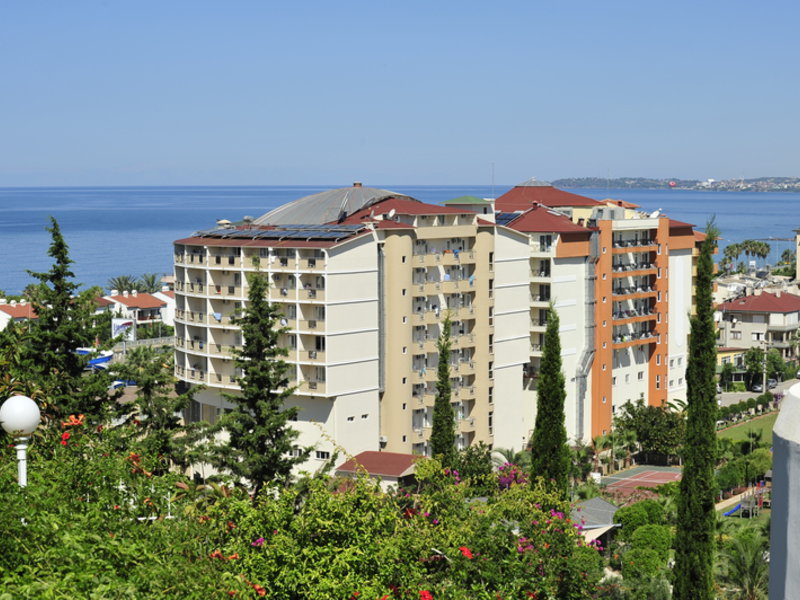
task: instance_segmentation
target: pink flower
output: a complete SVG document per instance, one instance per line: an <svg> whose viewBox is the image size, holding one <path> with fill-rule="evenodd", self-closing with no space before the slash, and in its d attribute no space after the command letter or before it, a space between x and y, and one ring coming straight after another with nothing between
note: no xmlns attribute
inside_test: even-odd
<svg viewBox="0 0 800 600"><path fill-rule="evenodd" d="M265 539L262 537L260 537L252 542L251 541L251 546L256 547L261 547L265 543Z"/></svg>

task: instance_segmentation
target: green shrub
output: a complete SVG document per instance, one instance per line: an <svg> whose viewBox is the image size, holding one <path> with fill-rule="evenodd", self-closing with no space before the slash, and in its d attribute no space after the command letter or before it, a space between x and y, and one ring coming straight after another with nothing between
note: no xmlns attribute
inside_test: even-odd
<svg viewBox="0 0 800 600"><path fill-rule="evenodd" d="M630 541L632 548L649 549L656 551L663 564L667 561L672 544L672 536L670 528L664 525L649 524L639 527L631 536Z"/></svg>
<svg viewBox="0 0 800 600"><path fill-rule="evenodd" d="M585 573L587 580L597 582L603 577L604 572L602 555L595 549L588 546L582 546L574 550L572 563L574 567L578 572Z"/></svg>
<svg viewBox="0 0 800 600"><path fill-rule="evenodd" d="M767 471L772 468L772 455L768 448L757 448L750 453L745 460L747 461L747 471L748 477L751 481L763 478Z"/></svg>
<svg viewBox="0 0 800 600"><path fill-rule="evenodd" d="M735 381L737 382L732 382L731 387L731 391L734 392L744 392L746 391L746 387L745 382L741 381Z"/></svg>
<svg viewBox="0 0 800 600"><path fill-rule="evenodd" d="M644 548L632 548L623 554L622 563L622 572L624 580L633 580L648 579L657 575L662 567L662 562L658 554L655 550Z"/></svg>
<svg viewBox="0 0 800 600"><path fill-rule="evenodd" d="M755 409L757 406L757 401L755 397L750 397L746 402L746 407L748 410L751 409Z"/></svg>
<svg viewBox="0 0 800 600"><path fill-rule="evenodd" d="M647 511L641 502L618 509L615 514L614 519L621 527L619 535L621 539L626 540L640 527L649 523L649 516Z"/></svg>
<svg viewBox="0 0 800 600"><path fill-rule="evenodd" d="M647 499L637 503L647 512L648 520L648 524L660 525L664 523L665 519L665 512L663 506L653 499Z"/></svg>

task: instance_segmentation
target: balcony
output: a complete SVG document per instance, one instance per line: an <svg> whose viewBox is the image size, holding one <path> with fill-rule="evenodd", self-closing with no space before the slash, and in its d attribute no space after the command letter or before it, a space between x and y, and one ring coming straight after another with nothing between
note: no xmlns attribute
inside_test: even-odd
<svg viewBox="0 0 800 600"><path fill-rule="evenodd" d="M285 287L272 286L270 290L270 297L273 302L286 301L293 301L297 300L298 296L297 290L293 288Z"/></svg>
<svg viewBox="0 0 800 600"><path fill-rule="evenodd" d="M304 350L300 352L300 360L302 361L316 363L325 363L325 351L315 350Z"/></svg>
<svg viewBox="0 0 800 600"><path fill-rule="evenodd" d="M462 433L470 433L475 431L475 427L476 421L475 417L467 417L459 420L459 431Z"/></svg>
<svg viewBox="0 0 800 600"><path fill-rule="evenodd" d="M299 329L301 330L320 331L324 329L325 321L323 320L309 319L311 320L303 320L299 321Z"/></svg>
<svg viewBox="0 0 800 600"><path fill-rule="evenodd" d="M656 270L656 265L653 263L636 263L638 264L618 265L612 268L612 278L629 277L639 275L646 275L651 273Z"/></svg>
<svg viewBox="0 0 800 600"><path fill-rule="evenodd" d="M647 331L645 332L635 332L628 334L622 334L614 335L612 339L612 345L613 349L619 349L638 345L642 345L657 342L657 334L653 331Z"/></svg>
<svg viewBox="0 0 800 600"><path fill-rule="evenodd" d="M180 321L189 323L206 324L206 313L186 310L177 309L175 314L175 318Z"/></svg>
<svg viewBox="0 0 800 600"><path fill-rule="evenodd" d="M307 380L301 382L298 386L298 390L304 393L311 394L326 394L326 386L325 381L313 380Z"/></svg>
<svg viewBox="0 0 800 600"><path fill-rule="evenodd" d="M306 299L312 301L325 301L325 292L324 288L316 288L306 287L301 290L299 294L301 299Z"/></svg>
<svg viewBox="0 0 800 600"><path fill-rule="evenodd" d="M325 264L324 259L320 258L302 258L300 261L300 268L304 270L315 271L320 271L324 270Z"/></svg>
<svg viewBox="0 0 800 600"><path fill-rule="evenodd" d="M207 258L203 255L193 253L189 253L184 255L184 259L183 264L190 265L207 265Z"/></svg>
<svg viewBox="0 0 800 600"><path fill-rule="evenodd" d="M631 309L629 310L625 310L617 311L612 314L612 319L614 323L619 325L627 323L641 322L655 319L657 315L654 310L641 310Z"/></svg>
<svg viewBox="0 0 800 600"><path fill-rule="evenodd" d="M218 356L224 358L234 358L237 347L233 345L219 344L214 343L208 345L208 350L210 354L214 356Z"/></svg>
<svg viewBox="0 0 800 600"><path fill-rule="evenodd" d="M634 298L641 297L645 297L656 294L655 286L651 285L639 285L635 286L620 286L612 289L612 296L616 299L620 299L626 297L630 297Z"/></svg>
<svg viewBox="0 0 800 600"><path fill-rule="evenodd" d="M271 260L269 265L271 270L281 270L294 271L296 267L297 262L295 258L281 257L275 257L274 260Z"/></svg>
<svg viewBox="0 0 800 600"><path fill-rule="evenodd" d="M458 392L458 398L462 400L475 400L475 387L471 385L469 386L461 386Z"/></svg>
<svg viewBox="0 0 800 600"><path fill-rule="evenodd" d="M647 249L655 249L657 243L654 238L646 237L637 237L632 239L614 240L612 243L612 253L616 254L628 252L633 249L637 249L637 251L643 251Z"/></svg>
<svg viewBox="0 0 800 600"><path fill-rule="evenodd" d="M221 269L236 268L240 268L243 263L241 257L237 256L218 255L208 257L209 265Z"/></svg>

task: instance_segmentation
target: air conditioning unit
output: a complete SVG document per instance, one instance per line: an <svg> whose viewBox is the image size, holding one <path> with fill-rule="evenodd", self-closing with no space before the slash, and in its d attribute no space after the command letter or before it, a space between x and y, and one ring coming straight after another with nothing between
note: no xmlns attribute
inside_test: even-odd
<svg viewBox="0 0 800 600"><path fill-rule="evenodd" d="M309 358L312 359L316 359L317 357L317 351L309 351Z"/></svg>

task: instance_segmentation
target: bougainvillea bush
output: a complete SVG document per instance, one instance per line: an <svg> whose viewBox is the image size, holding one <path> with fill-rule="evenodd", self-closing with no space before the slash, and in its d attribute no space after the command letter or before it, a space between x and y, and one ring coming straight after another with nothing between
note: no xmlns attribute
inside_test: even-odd
<svg viewBox="0 0 800 600"><path fill-rule="evenodd" d="M17 488L14 454L5 437L0 462L0 544L0 598L241 598L377 600L408 599L591 598L602 569L598 550L581 542L580 525L569 520L569 507L537 487L515 484L482 500L471 499L475 491L431 460L418 462L418 489L386 494L371 479L339 480L317 476L286 489L264 494L256 506L240 488L196 484L177 474L154 475L158 459L132 450L124 441L131 437L75 418L67 424L40 430L30 446L28 488Z"/></svg>

